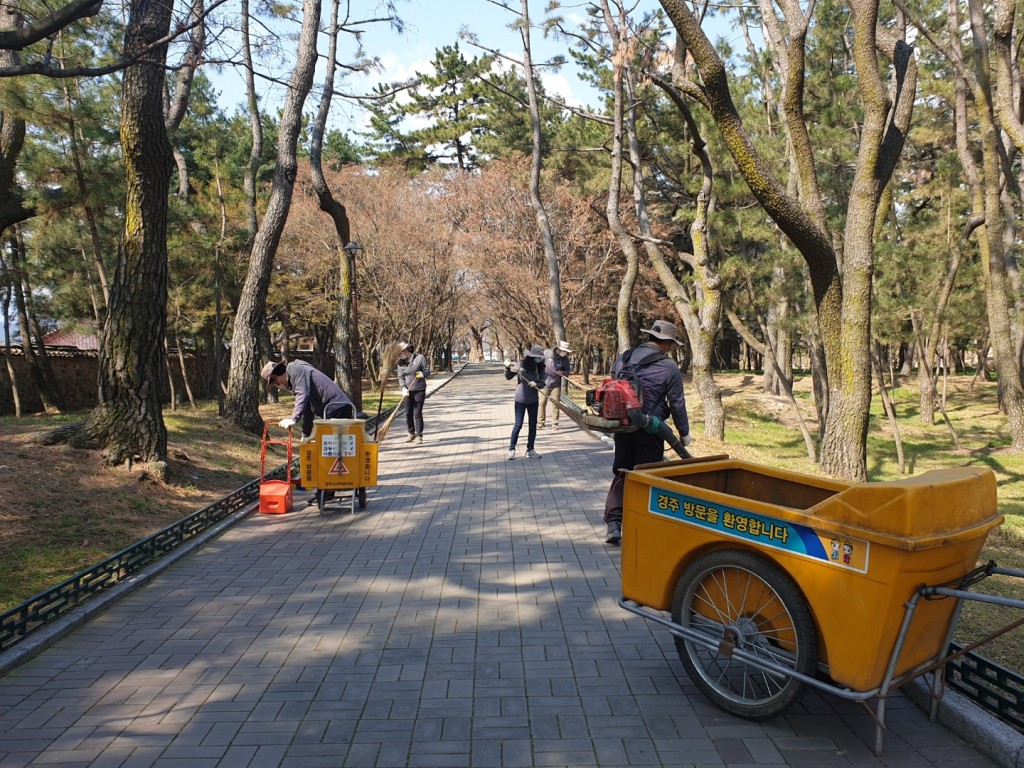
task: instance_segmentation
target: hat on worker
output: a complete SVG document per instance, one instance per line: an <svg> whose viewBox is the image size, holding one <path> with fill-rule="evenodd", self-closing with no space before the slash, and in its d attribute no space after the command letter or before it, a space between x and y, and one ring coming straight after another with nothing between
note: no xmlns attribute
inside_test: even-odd
<svg viewBox="0 0 1024 768"><path fill-rule="evenodd" d="M408 342L403 341L398 344L399 349L400 351L404 351L408 350L411 346Z"/></svg>
<svg viewBox="0 0 1024 768"><path fill-rule="evenodd" d="M639 329L643 332L648 334L656 339L672 341L678 345L682 346L683 342L678 339L678 331L676 325L666 320L656 320L652 325L652 329Z"/></svg>
<svg viewBox="0 0 1024 768"><path fill-rule="evenodd" d="M286 364L283 362L276 362L270 361L265 364L261 371L260 376L263 380L269 381L272 375L283 375L286 370Z"/></svg>
<svg viewBox="0 0 1024 768"><path fill-rule="evenodd" d="M566 341L559 341L557 347L558 351L564 353L571 353L570 344Z"/></svg>
<svg viewBox="0 0 1024 768"><path fill-rule="evenodd" d="M539 344L534 344L527 350L524 353L525 356L530 357L537 359L543 359L544 355L543 347Z"/></svg>

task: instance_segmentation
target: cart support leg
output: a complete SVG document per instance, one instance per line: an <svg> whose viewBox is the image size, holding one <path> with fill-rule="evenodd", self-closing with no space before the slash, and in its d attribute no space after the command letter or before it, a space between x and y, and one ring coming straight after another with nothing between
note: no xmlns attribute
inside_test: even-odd
<svg viewBox="0 0 1024 768"><path fill-rule="evenodd" d="M883 740L885 728L884 722L886 699L885 697L879 697L875 714L876 725L875 726L875 744L874 749L876 756L880 757L883 750Z"/></svg>

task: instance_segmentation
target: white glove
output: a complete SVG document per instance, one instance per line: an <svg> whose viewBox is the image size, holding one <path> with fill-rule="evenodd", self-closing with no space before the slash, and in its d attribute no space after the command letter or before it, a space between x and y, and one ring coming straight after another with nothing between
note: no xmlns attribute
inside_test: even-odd
<svg viewBox="0 0 1024 768"><path fill-rule="evenodd" d="M422 371L417 371L415 375L415 378L419 379L423 379L424 375Z"/></svg>
<svg viewBox="0 0 1024 768"><path fill-rule="evenodd" d="M682 442L684 446L689 446L692 441L691 435L688 432L687 434L682 436Z"/></svg>
<svg viewBox="0 0 1024 768"><path fill-rule="evenodd" d="M506 358L503 362L504 367L506 368L510 368L511 366L511 361L507 359Z"/></svg>
<svg viewBox="0 0 1024 768"><path fill-rule="evenodd" d="M284 418L279 423L279 427L285 429L289 429L296 424L295 420L288 418Z"/></svg>
<svg viewBox="0 0 1024 768"><path fill-rule="evenodd" d="M406 397L409 395L409 391L407 388L403 387L401 391L401 393L402 397Z"/></svg>

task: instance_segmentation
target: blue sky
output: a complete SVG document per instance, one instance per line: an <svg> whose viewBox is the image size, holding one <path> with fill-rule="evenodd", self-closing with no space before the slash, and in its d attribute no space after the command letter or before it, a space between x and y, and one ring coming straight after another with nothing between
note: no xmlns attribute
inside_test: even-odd
<svg viewBox="0 0 1024 768"><path fill-rule="evenodd" d="M484 51L458 38L460 31L466 29L475 34L481 46L504 52L516 60L522 59L522 46L519 34L507 28L516 18L513 14L485 0L397 0L397 10L406 27L404 33L398 33L385 23L367 26L363 34L363 45L366 55L379 58L382 70L369 77L351 76L338 90L355 93L368 93L376 83L401 81L427 70L437 48L458 42L467 58L482 55ZM594 92L575 75L569 63L559 71L544 70L541 75L547 91L576 106L594 102ZM223 106L231 112L242 102L243 86L240 77L230 70L214 77L215 87L221 91ZM332 119L333 128L358 129L364 122L362 109L335 98ZM542 62L566 51L566 43L543 37L542 32L535 29L530 37L534 63ZM384 16L376 0L353 0L353 18ZM530 0L531 20L534 26L543 21L547 0ZM660 7L657 0L640 0L634 13L635 17ZM266 86L269 94L263 106L269 110L279 98L280 86ZM585 17L577 6L569 6L560 14L568 20ZM339 57L343 62L351 57L352 45L343 40ZM285 80L289 73L279 69L274 75ZM315 110L314 95L306 109ZM511 5L518 10L519 0L509 0Z"/></svg>

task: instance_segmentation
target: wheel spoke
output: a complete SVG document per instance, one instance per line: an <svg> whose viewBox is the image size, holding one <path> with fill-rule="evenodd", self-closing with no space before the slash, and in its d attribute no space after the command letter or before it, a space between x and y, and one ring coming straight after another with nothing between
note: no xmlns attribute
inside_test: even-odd
<svg viewBox="0 0 1024 768"><path fill-rule="evenodd" d="M801 683L792 677L766 669L756 661L809 674L816 660L816 631L801 593L781 569L764 559L749 552L728 550L708 553L693 563L680 580L673 612L675 620L701 633L714 642L722 640L727 630L735 634L738 647L750 655L747 662L680 637L676 639L681 659L699 688L727 711L747 717L768 717L781 712L798 693Z"/></svg>

